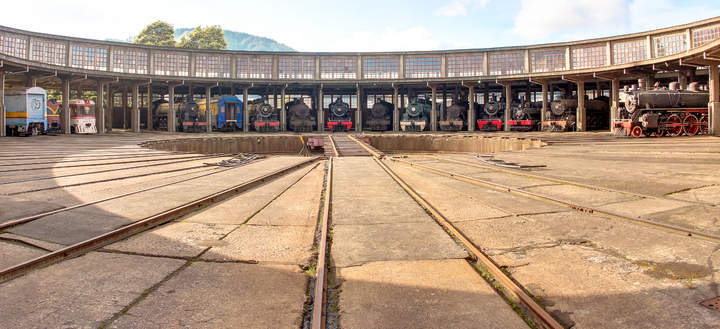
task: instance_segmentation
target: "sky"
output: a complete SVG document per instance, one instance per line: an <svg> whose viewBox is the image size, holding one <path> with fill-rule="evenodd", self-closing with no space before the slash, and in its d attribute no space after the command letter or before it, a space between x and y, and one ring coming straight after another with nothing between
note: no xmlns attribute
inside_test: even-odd
<svg viewBox="0 0 720 329"><path fill-rule="evenodd" d="M3 3L3 13L31 12L32 20L25 15L3 15L0 25L32 31L95 39L116 39L125 40L136 35L148 24L158 20L166 21L177 28L214 25L227 29L272 38L299 51L399 51L480 48L523 45L577 40L639 32L692 22L720 15L720 3L715 0L470 0L366 0L362 1L328 0L260 0L148 1L128 0L112 2L118 7L110 7L106 1L58 0L34 0L29 3L21 1L10 1Z"/></svg>

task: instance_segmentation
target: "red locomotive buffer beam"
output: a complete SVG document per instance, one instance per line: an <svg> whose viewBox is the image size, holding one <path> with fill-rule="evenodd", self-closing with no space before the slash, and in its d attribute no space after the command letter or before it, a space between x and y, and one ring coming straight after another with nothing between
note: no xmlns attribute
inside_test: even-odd
<svg viewBox="0 0 720 329"><path fill-rule="evenodd" d="M502 120L478 120L477 122L478 128L479 130L484 131L498 131L502 130L502 124L503 124ZM514 119L513 121L509 121L511 122L515 121Z"/></svg>
<svg viewBox="0 0 720 329"><path fill-rule="evenodd" d="M329 130L332 131L342 131L342 130L346 131L350 131L352 128L352 121L328 121L327 124Z"/></svg>
<svg viewBox="0 0 720 329"><path fill-rule="evenodd" d="M508 123L510 127L511 130L528 131L532 130L532 129L534 125L532 120L509 120Z"/></svg>

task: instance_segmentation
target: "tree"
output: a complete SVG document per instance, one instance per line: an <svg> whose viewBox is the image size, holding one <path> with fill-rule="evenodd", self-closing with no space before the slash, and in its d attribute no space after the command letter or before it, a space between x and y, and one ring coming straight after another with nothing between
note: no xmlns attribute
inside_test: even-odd
<svg viewBox="0 0 720 329"><path fill-rule="evenodd" d="M133 43L138 44L160 46L173 47L175 46L174 27L168 23L161 21L157 21L150 24L144 28L134 41Z"/></svg>
<svg viewBox="0 0 720 329"><path fill-rule="evenodd" d="M189 33L183 35L178 45L178 47L200 49L210 49L219 50L227 48L227 43L225 39L223 29L219 26L210 26L203 28L199 26Z"/></svg>

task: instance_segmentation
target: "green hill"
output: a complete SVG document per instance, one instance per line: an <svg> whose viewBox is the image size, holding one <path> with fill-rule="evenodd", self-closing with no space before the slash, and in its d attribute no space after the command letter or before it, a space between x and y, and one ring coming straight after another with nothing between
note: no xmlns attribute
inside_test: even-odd
<svg viewBox="0 0 720 329"><path fill-rule="evenodd" d="M228 45L227 50L267 51L290 52L295 51L295 50L287 46L272 39L248 34L246 33L227 30L224 30L224 35ZM182 35L186 33L190 33L194 28L177 28L175 31L175 38L179 41Z"/></svg>

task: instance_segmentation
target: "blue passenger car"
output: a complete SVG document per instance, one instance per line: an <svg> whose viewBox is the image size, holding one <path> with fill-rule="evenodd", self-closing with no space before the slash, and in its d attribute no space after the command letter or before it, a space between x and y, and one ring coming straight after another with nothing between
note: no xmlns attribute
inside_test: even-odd
<svg viewBox="0 0 720 329"><path fill-rule="evenodd" d="M47 118L46 114L47 100L47 94L45 90L38 87L32 87L33 88L13 89L7 90L5 95L6 117L6 132L8 136L19 135L30 135L45 134L47 127Z"/></svg>
<svg viewBox="0 0 720 329"><path fill-rule="evenodd" d="M234 131L242 129L243 119L243 102L237 96L222 96L210 98L210 106L212 118L212 125L214 130L225 131ZM197 102L201 113L205 113L206 109L206 103L205 98Z"/></svg>

